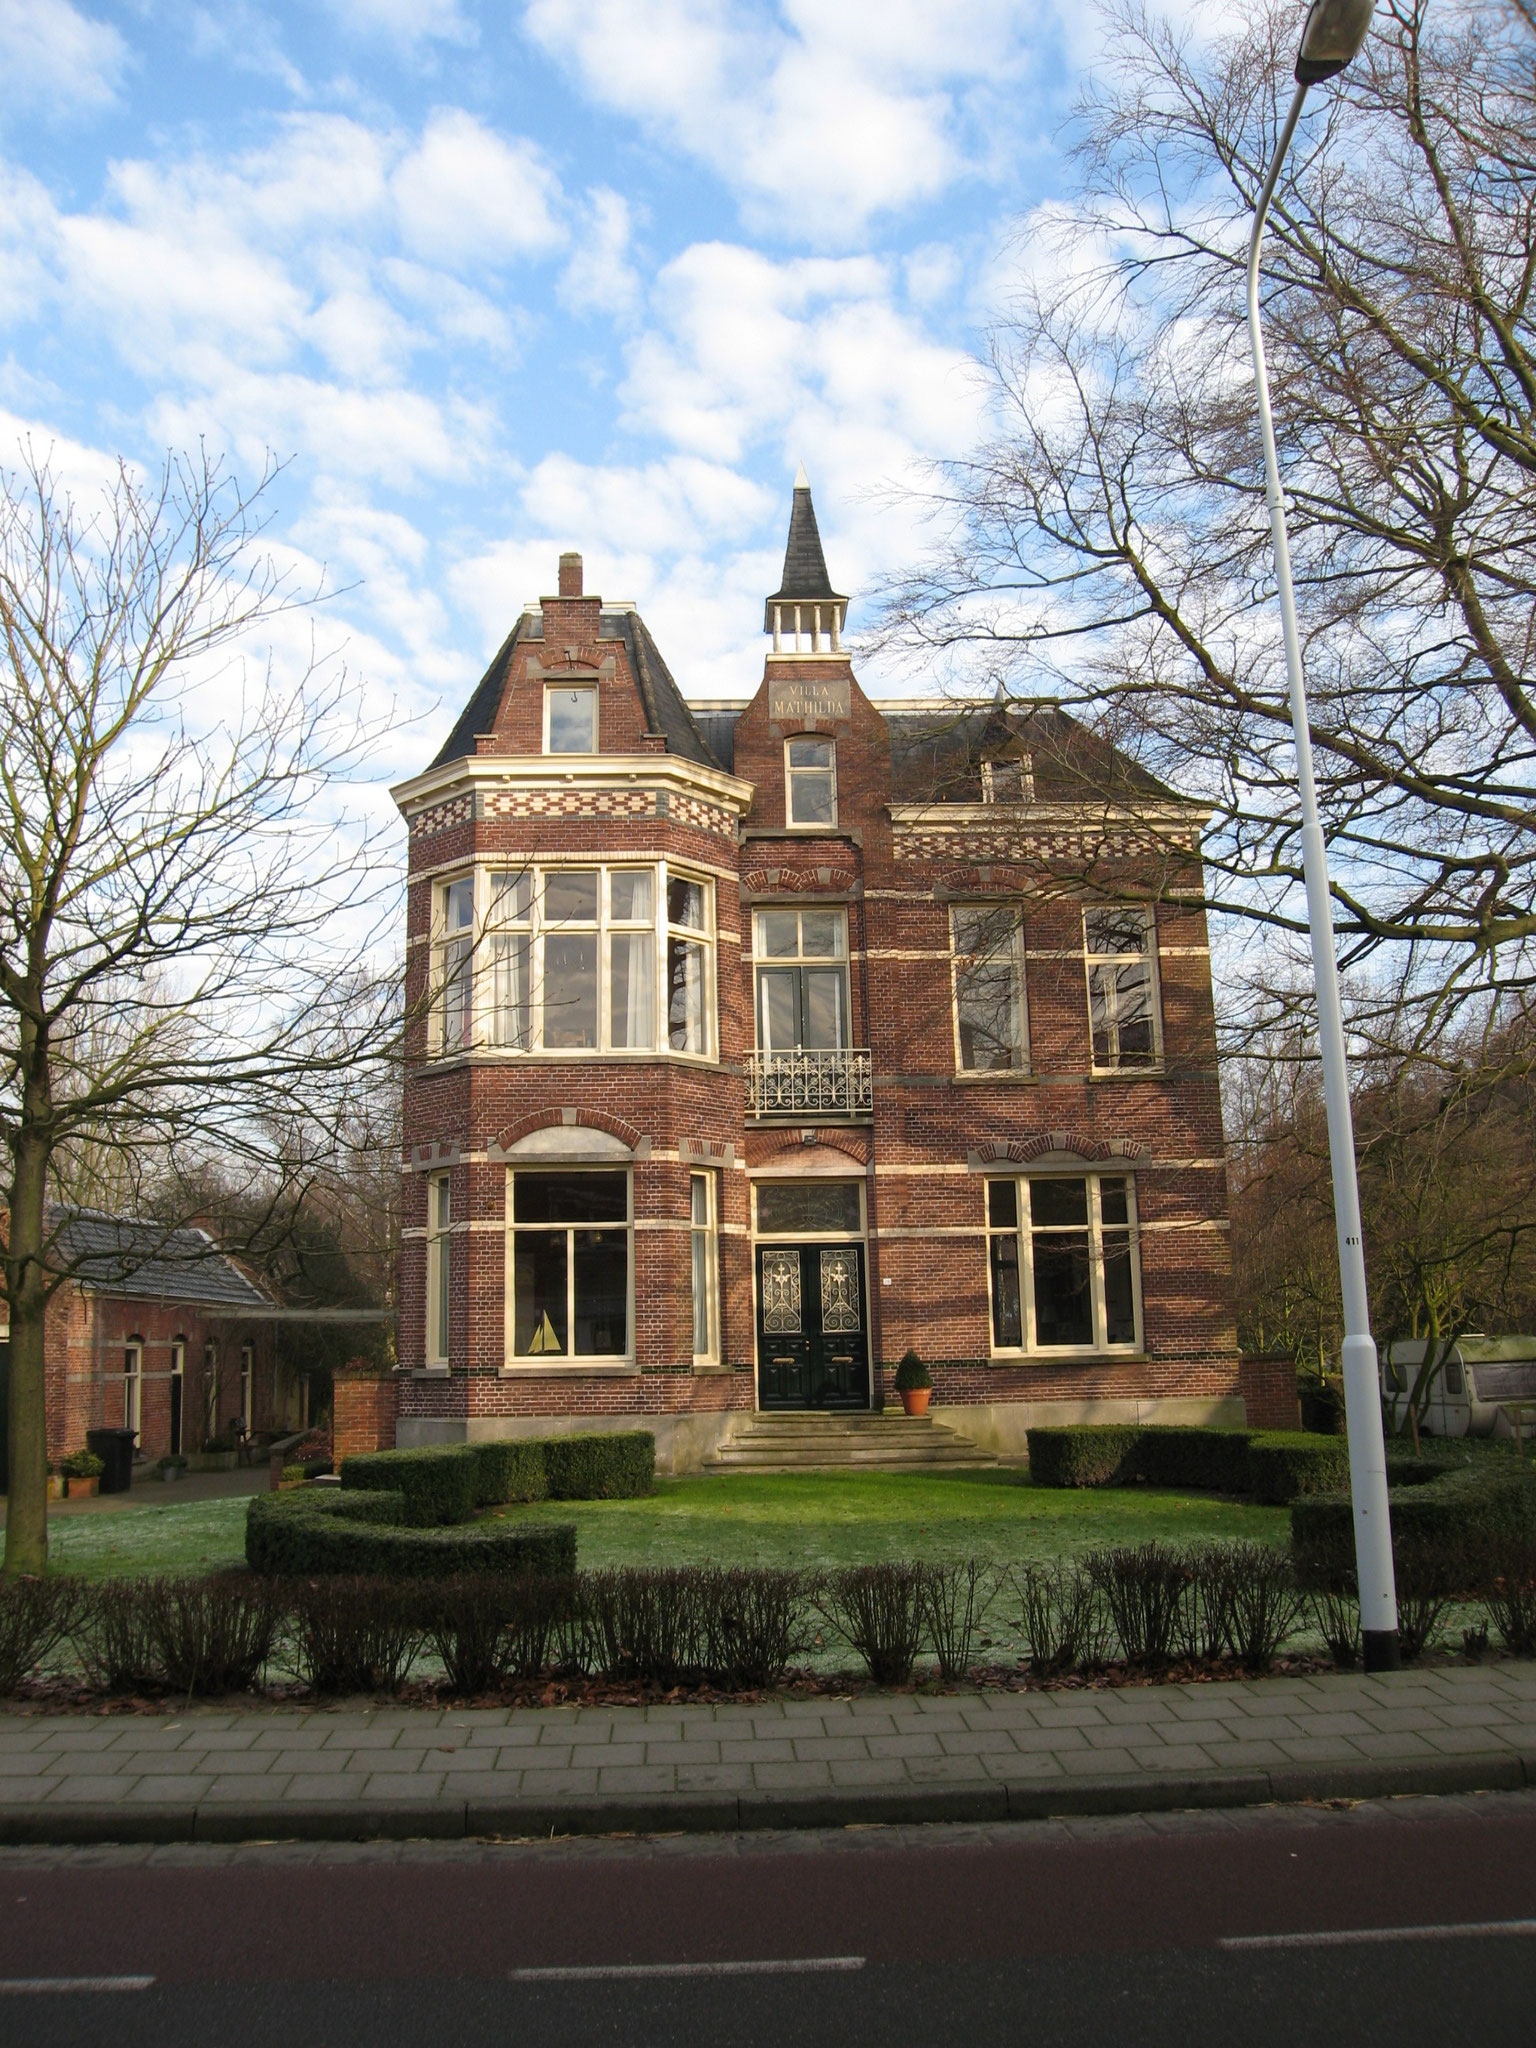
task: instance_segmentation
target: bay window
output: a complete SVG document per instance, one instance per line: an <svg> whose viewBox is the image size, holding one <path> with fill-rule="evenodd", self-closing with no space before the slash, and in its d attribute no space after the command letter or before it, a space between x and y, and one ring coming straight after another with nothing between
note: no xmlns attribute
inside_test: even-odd
<svg viewBox="0 0 1536 2048"><path fill-rule="evenodd" d="M718 1176L710 1170L690 1174L691 1266L693 1341L694 1363L714 1362L719 1359L718 1274Z"/></svg>
<svg viewBox="0 0 1536 2048"><path fill-rule="evenodd" d="M711 883L652 866L593 865L482 871L438 886L436 1045L447 1055L477 1045L504 1052L652 1052L663 1042L670 1050L705 1057L714 1055L716 993L714 895ZM476 887L481 891L477 949Z"/></svg>
<svg viewBox="0 0 1536 2048"><path fill-rule="evenodd" d="M450 1354L451 1263L450 1258L451 1199L449 1175L431 1177L427 1185L426 1335L425 1355L428 1366L447 1366Z"/></svg>
<svg viewBox="0 0 1536 2048"><path fill-rule="evenodd" d="M474 906L474 877L466 874L438 885L435 921L434 983L437 990L441 1048L445 1051L460 1050L471 1042L473 1014L472 985Z"/></svg>
<svg viewBox="0 0 1536 2048"><path fill-rule="evenodd" d="M509 1180L509 1353L514 1360L559 1363L582 1359L610 1361L629 1357L632 1239L629 1174L603 1171L517 1172Z"/></svg>
<svg viewBox="0 0 1536 2048"><path fill-rule="evenodd" d="M1133 1181L1127 1175L1081 1175L990 1179L985 1186L993 1352L1099 1353L1140 1348L1140 1295Z"/></svg>

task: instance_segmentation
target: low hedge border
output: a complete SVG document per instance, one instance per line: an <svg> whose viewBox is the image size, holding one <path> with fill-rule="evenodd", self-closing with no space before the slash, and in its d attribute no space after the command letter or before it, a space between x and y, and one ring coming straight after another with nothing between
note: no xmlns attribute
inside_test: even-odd
<svg viewBox="0 0 1536 2048"><path fill-rule="evenodd" d="M1179 1426L1086 1424L1033 1428L1028 1431L1029 1471L1035 1484L1056 1487L1120 1487L1139 1483L1250 1496L1261 1504L1283 1506L1302 1498L1348 1492L1349 1472L1347 1440L1304 1432L1241 1430ZM1416 1456L1388 1445L1388 1470L1402 1485L1436 1478L1446 1472L1450 1457Z"/></svg>
<svg viewBox="0 0 1536 2048"><path fill-rule="evenodd" d="M647 1430L494 1440L480 1443L431 1446L352 1455L339 1468L343 1490L396 1493L403 1497L402 1520L417 1528L463 1523L481 1507L548 1499L602 1499L643 1497L654 1488L655 1439Z"/></svg>
<svg viewBox="0 0 1536 2048"><path fill-rule="evenodd" d="M473 1522L458 1526L422 1526L407 1519L408 1496L402 1491L343 1489L304 1488L253 1497L247 1512L245 1554L251 1570L274 1577L341 1574L394 1579L434 1578L486 1572L517 1576L566 1576L576 1570L576 1529L571 1523Z"/></svg>
<svg viewBox="0 0 1536 2048"><path fill-rule="evenodd" d="M1445 1592L1465 1593L1485 1590L1493 1558L1536 1537L1536 1475L1512 1461L1507 1472L1487 1463L1447 1468L1442 1462L1420 1458L1390 1463L1389 1510L1396 1563L1433 1557ZM1299 1580L1309 1587L1325 1588L1346 1585L1355 1567L1353 1509L1348 1493L1298 1498L1291 1506L1292 1550Z"/></svg>

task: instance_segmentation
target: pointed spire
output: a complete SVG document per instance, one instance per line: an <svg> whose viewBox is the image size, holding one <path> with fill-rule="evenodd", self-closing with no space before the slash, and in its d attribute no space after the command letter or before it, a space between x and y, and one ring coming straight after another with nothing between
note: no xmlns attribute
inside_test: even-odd
<svg viewBox="0 0 1536 2048"><path fill-rule="evenodd" d="M797 605L803 613L805 631L810 631L813 608L822 614L818 642L824 635L831 645L837 645L848 599L833 589L826 565L806 470L801 462L795 481L789 530L780 589L766 601L764 631L775 632L775 610L785 626Z"/></svg>

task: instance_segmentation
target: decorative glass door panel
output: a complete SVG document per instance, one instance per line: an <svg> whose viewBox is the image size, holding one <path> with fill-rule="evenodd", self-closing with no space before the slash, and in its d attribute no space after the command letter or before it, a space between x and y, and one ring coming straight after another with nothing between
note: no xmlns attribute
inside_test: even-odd
<svg viewBox="0 0 1536 2048"><path fill-rule="evenodd" d="M869 1381L862 1244L758 1246L757 1301L760 1406L764 1409L868 1409Z"/></svg>

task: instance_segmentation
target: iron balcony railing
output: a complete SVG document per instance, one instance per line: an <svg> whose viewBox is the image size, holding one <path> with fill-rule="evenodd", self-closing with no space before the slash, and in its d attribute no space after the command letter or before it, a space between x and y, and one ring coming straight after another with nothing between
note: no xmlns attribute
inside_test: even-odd
<svg viewBox="0 0 1536 2048"><path fill-rule="evenodd" d="M750 1053L747 1077L747 1113L761 1117L809 1115L845 1118L865 1116L872 1112L872 1061L868 1049L800 1049Z"/></svg>

